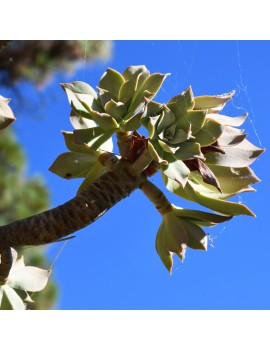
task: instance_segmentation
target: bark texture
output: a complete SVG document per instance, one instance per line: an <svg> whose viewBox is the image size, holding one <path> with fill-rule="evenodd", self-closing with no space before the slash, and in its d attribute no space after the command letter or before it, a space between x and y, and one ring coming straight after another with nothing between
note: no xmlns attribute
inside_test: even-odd
<svg viewBox="0 0 270 351"><path fill-rule="evenodd" d="M126 161L120 161L113 170L106 173L98 179L87 189L69 201L57 207L33 216L11 223L11 224L0 227L0 252L10 247L16 247L26 245L38 245L50 243L58 240L76 231L85 227L96 220L108 210L121 200L130 194L143 183L146 179L144 175L135 176L131 175L128 169L130 163Z"/></svg>

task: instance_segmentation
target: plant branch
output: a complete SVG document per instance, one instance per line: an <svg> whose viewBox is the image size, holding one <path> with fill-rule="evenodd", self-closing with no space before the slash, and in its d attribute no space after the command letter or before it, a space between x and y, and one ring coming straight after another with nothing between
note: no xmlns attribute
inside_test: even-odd
<svg viewBox="0 0 270 351"><path fill-rule="evenodd" d="M162 215L172 210L172 205L161 190L151 182L147 180L145 182L140 185L140 188L150 201L154 204L156 208L160 213Z"/></svg>
<svg viewBox="0 0 270 351"><path fill-rule="evenodd" d="M38 245L51 243L85 227L93 222L101 216L117 203L129 195L145 181L146 177L142 175L136 176L131 175L129 171L130 162L121 160L116 165L113 170L109 171L92 183L90 187L66 203L57 207L33 216L12 223L4 226L0 227L0 251L4 250L10 247L16 247L26 245Z"/></svg>

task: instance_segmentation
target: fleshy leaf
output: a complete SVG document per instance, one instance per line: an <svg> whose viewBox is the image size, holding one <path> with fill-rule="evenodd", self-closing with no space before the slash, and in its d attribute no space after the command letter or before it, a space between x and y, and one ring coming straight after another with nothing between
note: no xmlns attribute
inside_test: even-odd
<svg viewBox="0 0 270 351"><path fill-rule="evenodd" d="M202 250L207 250L207 236L205 232L197 225L187 220L184 220L180 219L184 227L186 230L188 238L187 246L193 249Z"/></svg>
<svg viewBox="0 0 270 351"><path fill-rule="evenodd" d="M52 172L63 178L67 179L80 178L84 178L87 174L90 168L97 160L97 156L93 155L77 153L73 152L66 152L58 156L49 169Z"/></svg>
<svg viewBox="0 0 270 351"><path fill-rule="evenodd" d="M151 99L156 95L162 84L164 80L169 74L165 74L155 73L148 77L138 89L130 106L129 110L133 110L136 106L145 96L145 92L148 92L147 96L149 99L149 92L151 95Z"/></svg>
<svg viewBox="0 0 270 351"><path fill-rule="evenodd" d="M210 119L206 119L205 123L201 130L196 134L196 142L200 143L201 147L210 145L216 141L220 136L222 133L224 127L222 125L215 121Z"/></svg>
<svg viewBox="0 0 270 351"><path fill-rule="evenodd" d="M132 99L134 95L137 88L138 78L139 77L135 77L131 79L126 81L125 82L121 87L119 93L119 101L123 102L126 106L128 106Z"/></svg>
<svg viewBox="0 0 270 351"><path fill-rule="evenodd" d="M249 167L239 168L233 168L214 165L208 164L209 168L213 171L219 182L222 192L229 194L230 193L235 193L240 190L251 184L254 184L260 181L260 180L255 174Z"/></svg>
<svg viewBox="0 0 270 351"><path fill-rule="evenodd" d="M74 130L74 139L75 143L84 145L85 144L87 144L97 138L101 135L104 134L104 129L99 126L98 126L91 128ZM71 151L80 152L82 151L71 150ZM82 145L77 145L80 146Z"/></svg>
<svg viewBox="0 0 270 351"><path fill-rule="evenodd" d="M0 130L5 128L8 127L11 123L15 121L15 118L11 109L8 105L10 99L4 98L4 97L0 95Z"/></svg>
<svg viewBox="0 0 270 351"><path fill-rule="evenodd" d="M213 96L199 96L195 97L195 104L194 108L195 110L200 109L204 109L202 110L208 109L208 113L216 113L222 110L227 102L230 100L235 93L235 91L232 91L232 92L221 95Z"/></svg>
<svg viewBox="0 0 270 351"><path fill-rule="evenodd" d="M120 122L127 112L127 109L125 105L121 102L116 102L113 100L109 100L104 107L105 111L109 114L116 119L116 121Z"/></svg>
<svg viewBox="0 0 270 351"><path fill-rule="evenodd" d="M191 220L197 220L197 219L203 222L209 222L215 224L222 223L231 219L233 217L231 216L224 216L202 211L195 210L191 210L177 207L173 205L173 211L176 215L176 216L189 218Z"/></svg>
<svg viewBox="0 0 270 351"><path fill-rule="evenodd" d="M48 281L51 272L50 270L46 270L35 267L29 266L27 266L23 268L12 273L12 274L8 279L8 285L13 288L32 292L40 291L44 289Z"/></svg>
<svg viewBox="0 0 270 351"><path fill-rule="evenodd" d="M166 160L169 162L167 166L162 166L162 171L166 176L182 185L184 188L188 178L190 172L188 168L182 161L178 160L176 160L172 157L168 158L166 156Z"/></svg>
<svg viewBox="0 0 270 351"><path fill-rule="evenodd" d="M193 110L195 102L193 92L191 86L189 86L185 91L169 100L168 104L167 105L172 111L175 115L175 116L184 115L185 115L187 111L189 111Z"/></svg>
<svg viewBox="0 0 270 351"><path fill-rule="evenodd" d="M247 140L243 140L242 142L232 147L222 147L225 152L225 154L214 152L208 153L206 156L206 163L213 164L221 166L237 168L247 167L256 160L256 158L265 150L256 147L251 143Z"/></svg>
<svg viewBox="0 0 270 351"><path fill-rule="evenodd" d="M27 308L26 307L22 300L19 296L9 285L5 284L5 285L0 286L0 290L2 291L2 301L0 301L0 309L3 310L24 310ZM1 293L0 291L0 295L1 297Z"/></svg>
<svg viewBox="0 0 270 351"><path fill-rule="evenodd" d="M158 231L156 238L156 250L162 262L166 268L169 272L171 275L173 263L172 257L172 253L164 247L163 241L162 232L164 228L164 223L162 223Z"/></svg>
<svg viewBox="0 0 270 351"><path fill-rule="evenodd" d="M64 83L60 84L61 86L67 94L67 90L68 90L74 93L84 94L88 94L92 96L96 99L97 99L97 94L93 88L91 86L84 82L79 81L75 81L75 82L68 83Z"/></svg>
<svg viewBox="0 0 270 351"><path fill-rule="evenodd" d="M201 110L195 111L197 110L187 111L186 117L191 126L191 130L193 135L199 132L203 126L205 121L207 110Z"/></svg>
<svg viewBox="0 0 270 351"><path fill-rule="evenodd" d="M242 130L227 126L225 126L218 140L218 145L222 148L225 146L234 146L240 143L246 138L247 134L242 134L243 132L243 130Z"/></svg>
<svg viewBox="0 0 270 351"><path fill-rule="evenodd" d="M70 121L72 125L75 129L81 129L92 128L96 126L96 123L88 118L86 118L76 115L74 111L72 109L70 116Z"/></svg>
<svg viewBox="0 0 270 351"><path fill-rule="evenodd" d="M214 113L208 113L208 117L215 120L221 124L226 126L237 127L241 126L245 121L248 115L247 113L241 116L237 117L230 117Z"/></svg>
<svg viewBox="0 0 270 351"><path fill-rule="evenodd" d="M190 198L192 200L200 204L201 205L211 209L214 211L224 214L229 215L245 215L254 216L255 218L255 214L249 209L244 205L227 201L225 201L204 196L197 191L191 186L189 182L187 182L187 183L184 190Z"/></svg>
<svg viewBox="0 0 270 351"><path fill-rule="evenodd" d="M196 142L191 141L188 141L181 143L178 150L174 153L174 157L180 160L185 160L197 158L204 159L204 156L201 151L200 144Z"/></svg>
<svg viewBox="0 0 270 351"><path fill-rule="evenodd" d="M139 76L138 82L137 84L137 88L141 88L140 87L143 83L150 75L150 73L146 67L147 66L142 65L140 66L131 66L127 67L123 73L123 78L124 76L125 80L130 80L135 77Z"/></svg>
<svg viewBox="0 0 270 351"><path fill-rule="evenodd" d="M122 85L124 84L125 80L123 76L117 71L113 69L109 68L108 68L101 78L100 82L99 83L99 87L105 90L106 90L117 99L118 97L119 91Z"/></svg>
<svg viewBox="0 0 270 351"><path fill-rule="evenodd" d="M165 248L171 252L177 253L181 254L185 252L186 248L186 245L188 241L188 238L186 230L181 221L176 217L172 211L168 212L163 215L164 226L162 232L163 243Z"/></svg>
<svg viewBox="0 0 270 351"><path fill-rule="evenodd" d="M89 99L89 96L85 95L79 95L77 96L79 101L87 111L89 114L89 118L92 119L98 124L105 130L112 130L118 128L118 124L115 119L108 114L106 113L100 113L92 109L91 103L91 99Z"/></svg>
<svg viewBox="0 0 270 351"><path fill-rule="evenodd" d="M89 133L86 132L90 129L87 129L79 129L79 130L72 132L70 132L62 131L63 136L64 136L66 147L71 151L79 153L93 154L95 155L97 154L95 150L94 150L86 144L90 141L88 141L84 142L86 143L80 142L78 145L78 140L76 143L74 132L79 133L83 133L86 137L86 135L89 136ZM99 127L93 127L95 128L90 128L92 129L97 128L101 128Z"/></svg>

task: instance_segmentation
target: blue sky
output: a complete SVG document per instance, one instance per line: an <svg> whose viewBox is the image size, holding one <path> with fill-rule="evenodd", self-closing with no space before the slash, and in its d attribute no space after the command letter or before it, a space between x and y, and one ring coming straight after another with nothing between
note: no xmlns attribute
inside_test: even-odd
<svg viewBox="0 0 270 351"><path fill-rule="evenodd" d="M269 156L267 150L253 165L253 169L262 182L256 185L257 192L243 195L233 200L245 202L256 214L258 218L236 217L225 225L219 225L208 231L213 238L213 246L206 252L188 250L184 264L175 258L172 277L168 274L155 251L155 237L161 218L153 206L138 190L113 208L95 223L77 233L75 238L67 244L54 266L54 277L60 285L60 297L56 309L270 309L269 257L270 235L266 225L267 213L267 196L269 192L269 178L267 174ZM36 119L17 109L15 128L28 157L28 174L42 174L51 191L52 206L57 206L74 196L80 181L66 181L49 172L48 168L57 156L66 150L60 130L72 130L69 120L70 107L59 83L77 80L83 80L95 87L104 71L108 66L120 71L131 65L146 65L151 72L170 73L156 99L165 102L191 85L195 95L218 94L236 90L235 96L225 112L232 116L237 116L249 111L249 116L243 127L249 135L249 140L258 146L269 149L269 128L268 117L270 41L195 41L114 41L111 61L97 63L81 69L69 77L57 76L42 94L47 102L37 111L41 117ZM181 198L164 192L175 205L193 208L195 204L184 202ZM21 86L22 94L31 105L33 91L29 87ZM60 246L55 244L48 246L48 253L52 261ZM157 185L165 189L158 175L151 179Z"/></svg>

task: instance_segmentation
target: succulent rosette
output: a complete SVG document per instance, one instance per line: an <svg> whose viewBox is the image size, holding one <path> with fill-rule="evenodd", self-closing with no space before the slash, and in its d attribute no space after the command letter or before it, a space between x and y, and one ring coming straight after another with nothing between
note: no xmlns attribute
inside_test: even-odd
<svg viewBox="0 0 270 351"><path fill-rule="evenodd" d="M173 205L171 210L162 215L162 222L157 233L156 240L156 250L161 260L171 274L173 263L173 255L175 254L183 261L185 257L186 247L198 250L207 250L208 236L201 227L211 227L223 222L230 220L233 216L223 216L211 213L201 211L184 209Z"/></svg>
<svg viewBox="0 0 270 351"><path fill-rule="evenodd" d="M99 156L104 152L112 152L113 146L111 135L119 131L132 131L140 128L140 121L146 102L146 98L151 99L155 96L167 75L165 74L155 73L151 75L145 66L129 66L122 74L113 69L108 68L101 78L96 92L91 86L83 82L77 82L62 84L72 108L70 119L74 128L74 132L62 132L65 139L66 146L71 151L62 154L56 159L50 168L51 171L66 179L81 178L85 178L78 191L80 192L87 188L91 183L104 173L106 169L99 160Z"/></svg>
<svg viewBox="0 0 270 351"><path fill-rule="evenodd" d="M219 113L235 93L213 96L202 96L194 97L191 86L181 94L174 97L166 105L149 101L142 116L141 122L148 130L149 134L148 147L154 160L160 164L160 170L166 187L172 192L189 200L194 201L215 211L228 215L254 215L247 207L241 204L230 202L224 200L240 193L255 190L249 185L260 181L248 166L264 151L246 140L247 134L243 134L243 130L236 128L242 125L248 114L232 118Z"/></svg>

